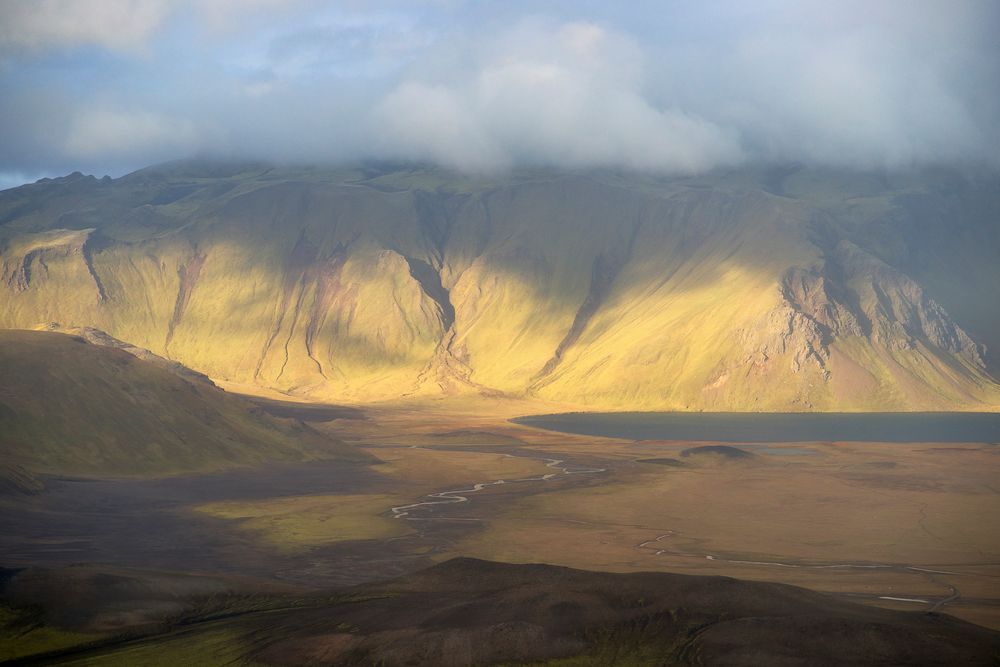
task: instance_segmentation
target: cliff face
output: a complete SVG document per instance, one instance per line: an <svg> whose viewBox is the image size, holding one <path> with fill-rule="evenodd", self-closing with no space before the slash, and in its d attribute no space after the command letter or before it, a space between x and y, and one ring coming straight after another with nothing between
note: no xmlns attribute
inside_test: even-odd
<svg viewBox="0 0 1000 667"><path fill-rule="evenodd" d="M1000 324L1000 184L995 175L916 174L892 177L805 171L737 172L684 179L625 178L611 174L520 173L497 179L469 179L426 170L295 170L182 163L149 169L112 181L75 175L0 192L0 327L27 328L54 321L65 327L93 327L218 378L341 400L373 400L409 395L471 392L524 395L602 408L683 409L938 409L990 407L1000 404L993 350Z"/></svg>

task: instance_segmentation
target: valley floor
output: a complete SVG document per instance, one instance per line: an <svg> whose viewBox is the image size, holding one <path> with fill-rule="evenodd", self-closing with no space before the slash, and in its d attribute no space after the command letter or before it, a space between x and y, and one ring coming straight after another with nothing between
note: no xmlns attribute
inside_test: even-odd
<svg viewBox="0 0 1000 667"><path fill-rule="evenodd" d="M65 566L80 562L247 577L271 585L331 589L407 574L460 555L514 563L547 563L599 571L704 574L792 584L868 605L904 610L941 612L1000 630L1000 448L992 444L803 443L723 446L700 442L630 441L560 434L510 424L510 416L545 411L544 406L512 402L418 403L367 407L343 411L312 405L261 401L264 409L307 420L376 456L381 464L314 462L156 479L45 479L41 494L0 497L0 553L6 568Z"/></svg>

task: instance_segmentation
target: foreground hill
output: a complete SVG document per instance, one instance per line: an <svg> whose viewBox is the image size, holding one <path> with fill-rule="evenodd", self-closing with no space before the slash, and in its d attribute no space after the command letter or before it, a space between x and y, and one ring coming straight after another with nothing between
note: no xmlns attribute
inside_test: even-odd
<svg viewBox="0 0 1000 667"><path fill-rule="evenodd" d="M749 170L673 179L594 173L521 172L498 178L470 179L432 170L273 169L267 166L178 163L140 171L116 180L73 175L0 192L0 326L27 328L49 321L98 329L218 378L329 398L366 401L422 393L501 393L604 408L747 410L997 409L1000 332L1000 176L928 171L895 175L785 169Z"/></svg>
<svg viewBox="0 0 1000 667"><path fill-rule="evenodd" d="M359 453L294 421L275 419L241 398L227 394L207 380L163 360L142 359L120 347L93 345L79 337L53 332L0 330L0 448L4 462L0 470L0 489L31 492L35 484L28 473L89 474L157 474L209 470L273 460L298 460L323 456L364 457Z"/></svg>
<svg viewBox="0 0 1000 667"><path fill-rule="evenodd" d="M661 573L609 574L544 565L511 565L471 559L455 559L413 575L334 593L283 592L275 585L248 591L248 582L93 566L0 572L0 649L24 659L11 664L177 664L356 665L432 665L436 667L501 664L604 665L690 664L697 665L993 665L1000 646L1000 634L944 615L894 611L861 606L790 586Z"/></svg>

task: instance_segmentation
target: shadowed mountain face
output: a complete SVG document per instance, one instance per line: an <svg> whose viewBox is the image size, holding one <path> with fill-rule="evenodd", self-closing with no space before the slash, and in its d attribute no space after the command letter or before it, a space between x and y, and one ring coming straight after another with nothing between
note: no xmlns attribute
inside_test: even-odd
<svg viewBox="0 0 1000 667"><path fill-rule="evenodd" d="M93 327L218 378L327 398L365 400L420 394L477 392L525 395L600 408L663 409L939 409L996 407L1000 402L996 352L1000 345L1000 182L995 174L917 173L893 176L799 170L744 171L681 179L527 172L496 179L471 179L431 170L307 170L180 163L144 170L114 181L76 175L0 192L0 326L26 328L53 321L68 327Z"/></svg>
<svg viewBox="0 0 1000 667"><path fill-rule="evenodd" d="M275 418L248 401L222 391L206 378L148 352L124 344L98 331L80 331L96 345L82 337L43 331L0 331L0 377L4 378L0 399L0 443L4 459L0 464L0 493L36 493L42 486L30 473L101 475L153 475L212 470L266 462L338 457L366 461L366 455L297 421Z"/></svg>

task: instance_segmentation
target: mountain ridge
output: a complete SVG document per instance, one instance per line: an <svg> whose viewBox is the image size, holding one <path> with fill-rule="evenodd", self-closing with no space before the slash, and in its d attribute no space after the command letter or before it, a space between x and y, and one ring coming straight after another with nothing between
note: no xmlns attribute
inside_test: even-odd
<svg viewBox="0 0 1000 667"><path fill-rule="evenodd" d="M1000 409L996 354L1000 323L1000 190L997 175L930 172L883 175L803 169L737 170L684 178L537 170L474 178L430 169L323 169L182 162L151 168L112 180L73 175L0 193L0 326L25 328L51 321L98 329L217 378L318 398L357 401L472 393L526 397L600 409L775 410Z"/></svg>

